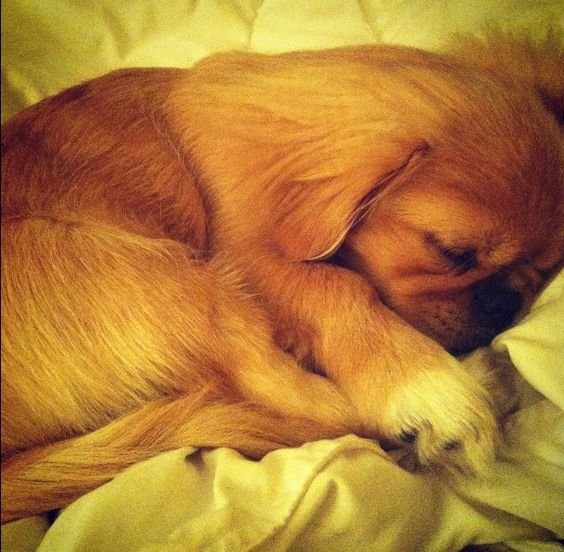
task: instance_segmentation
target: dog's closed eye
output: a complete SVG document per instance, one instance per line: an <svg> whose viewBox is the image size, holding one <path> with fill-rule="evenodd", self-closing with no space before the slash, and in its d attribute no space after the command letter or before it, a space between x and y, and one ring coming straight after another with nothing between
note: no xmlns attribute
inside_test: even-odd
<svg viewBox="0 0 564 552"><path fill-rule="evenodd" d="M445 247L440 247L439 250L440 255L452 264L457 274L461 275L478 266L477 258L475 249L460 249Z"/></svg>
<svg viewBox="0 0 564 552"><path fill-rule="evenodd" d="M459 276L478 266L477 253L476 248L449 246L444 244L433 234L426 234L425 241L435 249L442 260L446 261Z"/></svg>

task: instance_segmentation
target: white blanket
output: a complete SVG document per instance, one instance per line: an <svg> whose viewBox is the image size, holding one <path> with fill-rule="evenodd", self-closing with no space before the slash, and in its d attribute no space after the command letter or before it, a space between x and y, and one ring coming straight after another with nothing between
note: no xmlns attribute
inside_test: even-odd
<svg viewBox="0 0 564 552"><path fill-rule="evenodd" d="M413 475L402 470L377 445L353 436L308 444L298 449L276 451L255 463L230 450L201 451L189 448L166 453L136 466L67 508L50 528L43 516L19 521L2 527L2 550L78 551L189 550L457 551L470 544L503 543L512 550L561 550L555 539L564 538L564 376L564 277L562 273L541 295L528 317L496 340L491 348L501 353L507 351L520 374L524 403L508 424L509 445L489 475L452 486L431 475ZM77 0L12 0L2 5L2 118L68 86L119 67L146 66L188 66L213 52L234 49L270 52L384 41L435 49L454 31L475 31L489 23L540 31L549 23L562 26L561 0L484 0L473 2L438 0L251 0L221 1L139 0L132 2Z"/></svg>

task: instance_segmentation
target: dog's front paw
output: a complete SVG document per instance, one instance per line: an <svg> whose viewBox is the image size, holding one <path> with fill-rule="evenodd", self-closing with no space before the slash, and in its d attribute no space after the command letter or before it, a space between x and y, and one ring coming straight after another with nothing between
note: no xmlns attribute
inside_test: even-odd
<svg viewBox="0 0 564 552"><path fill-rule="evenodd" d="M384 418L384 432L393 441L403 443L409 451L400 464L409 469L429 468L467 474L476 474L485 470L492 462L501 436L488 392L474 377L463 369L457 362L453 361L447 369L423 371L392 394Z"/></svg>

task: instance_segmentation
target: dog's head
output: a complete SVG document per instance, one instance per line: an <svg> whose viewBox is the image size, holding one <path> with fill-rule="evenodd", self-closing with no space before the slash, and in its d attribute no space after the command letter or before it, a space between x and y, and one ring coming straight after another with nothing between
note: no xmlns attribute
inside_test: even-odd
<svg viewBox="0 0 564 552"><path fill-rule="evenodd" d="M280 197L281 214L276 220L275 240L282 253L295 260L332 261L361 274L372 283L383 302L417 328L458 354L486 344L529 307L535 294L561 264L564 245L562 193L563 173L562 131L558 121L564 95L562 82L548 91L535 89L530 80L522 83L509 73L498 75L496 69L416 58L408 63L411 73L401 74L402 59L378 81L368 75L365 84L378 90L371 105L369 96L358 119L374 117L374 127L367 124L362 133L355 127L346 139L338 138L341 128L334 131L336 157L329 172L325 159L293 185L302 199L298 202Z"/></svg>
<svg viewBox="0 0 564 552"><path fill-rule="evenodd" d="M472 106L459 105L455 114L445 116L451 120L410 159L411 167L404 166L397 177L382 188L362 221L351 229L339 254L341 262L364 275L374 284L384 302L422 332L431 336L454 353L461 353L486 344L529 308L534 296L562 262L564 243L562 187L563 179L562 135L558 123L559 113L546 111L546 94L538 96L526 85L518 91L519 84L509 81L510 94L485 101L471 100ZM564 95L560 89L560 104Z"/></svg>
<svg viewBox="0 0 564 552"><path fill-rule="evenodd" d="M472 150L463 142L438 145L416 164L402 182L393 183L374 203L366 217L349 232L339 253L340 262L362 274L372 282L385 303L418 329L437 340L454 353L461 353L485 344L527 310L536 294L561 263L564 241L562 222L562 161L558 154L558 133L548 124L528 146L528 156L507 158L507 144L484 143L483 148ZM527 140L513 135L509 140Z"/></svg>

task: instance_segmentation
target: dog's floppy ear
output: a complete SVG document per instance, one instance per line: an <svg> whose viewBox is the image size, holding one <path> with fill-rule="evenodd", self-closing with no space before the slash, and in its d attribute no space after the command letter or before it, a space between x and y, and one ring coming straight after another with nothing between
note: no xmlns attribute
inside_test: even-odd
<svg viewBox="0 0 564 552"><path fill-rule="evenodd" d="M350 229L362 219L376 200L383 192L408 176L430 149L429 144L422 140L391 140L387 138L376 149L363 147L362 140L356 145L349 143L346 152L339 153L339 148L334 149L336 158L320 163L319 167L302 173L282 188L276 209L276 219L272 221L275 245L285 258L293 261L320 260L330 257L341 245Z"/></svg>

